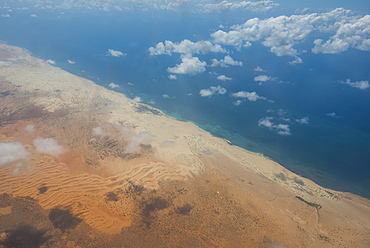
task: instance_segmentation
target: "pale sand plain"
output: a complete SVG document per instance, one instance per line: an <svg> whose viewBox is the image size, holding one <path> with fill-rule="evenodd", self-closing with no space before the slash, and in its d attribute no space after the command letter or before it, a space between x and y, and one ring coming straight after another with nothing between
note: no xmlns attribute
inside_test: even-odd
<svg viewBox="0 0 370 248"><path fill-rule="evenodd" d="M370 247L370 201L349 193L339 192L324 188L291 172L268 158L231 145L190 123L176 120L151 107L134 101L119 93L109 90L86 79L71 74L32 56L21 48L0 44L0 143L19 142L28 150L27 158L0 166L0 246L8 247L26 239L29 245L17 247ZM46 154L37 149L34 140L40 137L51 138L58 142L60 153Z"/></svg>

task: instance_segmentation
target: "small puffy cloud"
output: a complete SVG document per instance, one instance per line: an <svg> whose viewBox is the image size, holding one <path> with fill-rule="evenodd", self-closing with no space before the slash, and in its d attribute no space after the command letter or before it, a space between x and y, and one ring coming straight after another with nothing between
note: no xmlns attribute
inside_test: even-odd
<svg viewBox="0 0 370 248"><path fill-rule="evenodd" d="M30 17L36 18L38 16L35 14L31 14Z"/></svg>
<svg viewBox="0 0 370 248"><path fill-rule="evenodd" d="M265 127L281 135L291 135L291 132L288 124L275 124L273 121L273 117L264 117L258 121L258 126L263 127Z"/></svg>
<svg viewBox="0 0 370 248"><path fill-rule="evenodd" d="M97 137L102 138L107 137L113 135L110 132L106 131L105 131L100 127L96 127L92 129L92 135Z"/></svg>
<svg viewBox="0 0 370 248"><path fill-rule="evenodd" d="M328 113L325 115L335 118L341 118L334 112L330 112L332 113Z"/></svg>
<svg viewBox="0 0 370 248"><path fill-rule="evenodd" d="M291 132L288 124L279 124L275 126L275 130L276 129L278 134L283 135L291 135Z"/></svg>
<svg viewBox="0 0 370 248"><path fill-rule="evenodd" d="M68 59L67 62L70 64L75 64L75 62L71 60Z"/></svg>
<svg viewBox="0 0 370 248"><path fill-rule="evenodd" d="M221 75L217 77L218 80L225 81L229 81L233 79L224 75Z"/></svg>
<svg viewBox="0 0 370 248"><path fill-rule="evenodd" d="M1 14L1 17L9 18L10 16L10 14Z"/></svg>
<svg viewBox="0 0 370 248"><path fill-rule="evenodd" d="M141 146L139 145L148 145L151 143L155 136L147 132L140 132L139 134L135 135L128 136L125 140L127 143L127 144L124 150L124 154L139 152L141 150Z"/></svg>
<svg viewBox="0 0 370 248"><path fill-rule="evenodd" d="M33 140L33 144L35 148L36 152L46 154L52 156L57 157L67 151L63 146L58 144L57 140L56 140L53 138L47 138L39 137Z"/></svg>
<svg viewBox="0 0 370 248"><path fill-rule="evenodd" d="M172 55L172 53L189 54L205 54L210 52L219 53L226 53L227 51L218 44L214 44L210 41L204 41L193 42L189 40L185 39L179 43L174 43L171 41L166 40L163 44L163 42L156 43L158 44L154 47L150 47L149 50L150 55L154 56L155 55L159 55L163 54Z"/></svg>
<svg viewBox="0 0 370 248"><path fill-rule="evenodd" d="M199 95L202 97L210 97L215 94L224 95L227 91L227 90L219 85L217 86L212 86L208 89L204 89L200 90Z"/></svg>
<svg viewBox="0 0 370 248"><path fill-rule="evenodd" d="M236 106L242 105L241 104L244 102L242 100L238 100L232 103Z"/></svg>
<svg viewBox="0 0 370 248"><path fill-rule="evenodd" d="M234 93L230 96L234 97L239 98L245 98L249 100L249 101L266 100L266 98L258 95L257 93L253 91L253 92L240 91L235 93Z"/></svg>
<svg viewBox="0 0 370 248"><path fill-rule="evenodd" d="M125 54L123 52L111 49L108 49L108 55L116 57L124 56Z"/></svg>
<svg viewBox="0 0 370 248"><path fill-rule="evenodd" d="M169 98L171 97L167 94L163 94L162 97L165 98Z"/></svg>
<svg viewBox="0 0 370 248"><path fill-rule="evenodd" d="M0 168L5 165L14 162L16 162L27 159L29 155L29 153L25 148L20 142L11 142L9 143L0 143Z"/></svg>
<svg viewBox="0 0 370 248"><path fill-rule="evenodd" d="M36 130L35 129L34 125L27 125L25 128L26 131L31 134L32 133Z"/></svg>
<svg viewBox="0 0 370 248"><path fill-rule="evenodd" d="M135 102L141 102L141 98L137 96L132 100Z"/></svg>
<svg viewBox="0 0 370 248"><path fill-rule="evenodd" d="M294 65L298 64L302 64L303 62L303 60L301 58L297 57L296 58L296 59L292 61L289 62L289 64Z"/></svg>
<svg viewBox="0 0 370 248"><path fill-rule="evenodd" d="M309 117L304 117L300 119L296 119L296 122L300 124L308 124L309 122Z"/></svg>
<svg viewBox="0 0 370 248"><path fill-rule="evenodd" d="M258 67L254 68L254 71L257 72L264 72L266 71L261 68L262 67L256 66Z"/></svg>
<svg viewBox="0 0 370 248"><path fill-rule="evenodd" d="M236 66L241 66L244 64L240 61L237 61L232 58L231 56L227 55L222 59L221 60L213 59L211 60L212 64L209 66L214 67L219 66L223 67Z"/></svg>
<svg viewBox="0 0 370 248"><path fill-rule="evenodd" d="M211 34L211 36L213 39L215 43L219 43L220 44L234 46L235 46L239 51L242 46L244 41L242 33L237 31L232 30L228 32L222 31L223 30L219 30Z"/></svg>
<svg viewBox="0 0 370 248"><path fill-rule="evenodd" d="M261 82L266 82L272 79L270 78L272 77L265 75L259 75L258 77L257 75L254 79L254 81Z"/></svg>
<svg viewBox="0 0 370 248"><path fill-rule="evenodd" d="M340 83L349 85L349 86L363 90L367 89L368 87L369 89L369 82L367 81L363 81L351 82L350 79L345 80L347 81L341 81Z"/></svg>
<svg viewBox="0 0 370 248"><path fill-rule="evenodd" d="M54 64L53 65L57 63L53 60L49 59L46 61L46 62L50 64Z"/></svg>
<svg viewBox="0 0 370 248"><path fill-rule="evenodd" d="M119 85L112 83L111 82L108 86L113 89L116 88L120 87L119 86Z"/></svg>
<svg viewBox="0 0 370 248"><path fill-rule="evenodd" d="M167 77L172 80L177 80L177 75L172 74Z"/></svg>
<svg viewBox="0 0 370 248"><path fill-rule="evenodd" d="M206 69L206 62L204 62L200 61L198 57L184 56L182 56L182 63L175 66L176 67L171 68L167 68L167 71L170 73L181 74L188 74L193 75L204 72Z"/></svg>

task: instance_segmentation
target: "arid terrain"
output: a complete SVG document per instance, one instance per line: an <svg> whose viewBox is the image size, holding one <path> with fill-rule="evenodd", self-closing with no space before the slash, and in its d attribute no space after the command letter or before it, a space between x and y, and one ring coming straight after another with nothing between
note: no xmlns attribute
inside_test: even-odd
<svg viewBox="0 0 370 248"><path fill-rule="evenodd" d="M121 94L101 87L88 80L78 77L31 56L28 51L0 43L0 247L242 247L370 247L370 201L355 195L326 189L287 170L282 166L259 154L248 152L202 130L193 124L176 120L151 107L134 101Z"/></svg>

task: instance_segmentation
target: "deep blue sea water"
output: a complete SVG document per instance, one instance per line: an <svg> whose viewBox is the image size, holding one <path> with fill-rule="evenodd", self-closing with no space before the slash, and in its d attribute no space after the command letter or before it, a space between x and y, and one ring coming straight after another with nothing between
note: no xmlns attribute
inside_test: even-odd
<svg viewBox="0 0 370 248"><path fill-rule="evenodd" d="M337 55L328 55L307 53L300 55L305 63L294 66L288 64L292 59L288 57L277 57L260 44L253 44L253 48L232 53L232 57L243 62L243 67L215 68L207 68L206 72L195 75L178 75L177 81L168 79L166 69L180 63L180 56L176 55L149 56L148 48L164 40L176 42L186 39L194 41L210 39L209 35L218 29L220 24L227 25L243 23L254 15L233 16L222 14L201 15L185 13L149 13L141 14L126 12L115 14L91 11L87 13L66 10L64 14L52 12L31 12L37 14L38 18L29 18L29 13L12 13L12 18L1 18L0 23L0 39L10 44L28 49L34 56L55 61L57 66L107 87L110 82L121 86L116 90L132 98L139 96L143 102L161 109L166 113L181 120L192 121L202 128L248 150L261 153L284 165L285 167L326 187L338 190L352 192L370 199L370 90L360 90L337 82L350 78L353 81L370 80L370 53L354 50ZM289 124L292 135L283 136L266 128L258 126L258 121L266 117L273 117L276 123ZM272 101L247 101L237 107L233 103L236 99L229 95L240 90L254 91ZM227 89L227 94L209 97L199 97L199 90L218 85ZM252 79L261 74L253 71L258 65L275 80L260 85ZM197 56L208 63L213 58L221 59L225 54L202 54ZM107 56L108 48L125 52L126 56L118 57ZM213 73L233 77L232 81L220 82ZM300 124L295 120L309 117L309 124ZM335 112L339 118L330 117L326 114ZM77 63L73 64L67 63L68 58Z"/></svg>

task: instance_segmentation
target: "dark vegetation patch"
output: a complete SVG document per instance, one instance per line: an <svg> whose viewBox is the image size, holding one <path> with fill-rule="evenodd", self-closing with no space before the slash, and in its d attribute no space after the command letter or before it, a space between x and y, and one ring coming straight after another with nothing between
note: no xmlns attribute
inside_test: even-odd
<svg viewBox="0 0 370 248"><path fill-rule="evenodd" d="M51 208L49 215L49 219L52 223L54 227L55 228L59 228L63 232L64 232L69 229L75 229L79 224L82 220L72 215L69 210L65 210L57 208L53 208L52 210Z"/></svg>
<svg viewBox="0 0 370 248"><path fill-rule="evenodd" d="M145 145L147 144L140 144L139 146L144 150L149 150L153 147L149 144Z"/></svg>
<svg viewBox="0 0 370 248"><path fill-rule="evenodd" d="M139 153L121 153L120 157L124 159L130 160L141 157L141 154Z"/></svg>
<svg viewBox="0 0 370 248"><path fill-rule="evenodd" d="M40 194L41 194L45 193L48 189L49 188L45 186L41 186L43 187L38 188Z"/></svg>
<svg viewBox="0 0 370 248"><path fill-rule="evenodd" d="M45 244L51 237L52 236L46 236L46 231L42 230L38 230L34 227L27 225L23 225L18 227L14 230L8 231L6 231L6 236L1 242L0 240L0 245L2 245L2 247L9 248L38 248Z"/></svg>
<svg viewBox="0 0 370 248"><path fill-rule="evenodd" d="M277 174L275 172L275 175L276 177L283 181L287 181L285 180L287 179L284 173L281 172Z"/></svg>
<svg viewBox="0 0 370 248"><path fill-rule="evenodd" d="M93 160L88 158L88 159L85 160L85 162L88 166L96 168L100 166L99 163Z"/></svg>
<svg viewBox="0 0 370 248"><path fill-rule="evenodd" d="M0 92L0 97L5 97L9 95L14 95L14 93L12 91L8 90Z"/></svg>
<svg viewBox="0 0 370 248"><path fill-rule="evenodd" d="M302 180L296 177L294 177L294 182L300 185L304 186L305 184Z"/></svg>
<svg viewBox="0 0 370 248"><path fill-rule="evenodd" d="M125 193L129 195L138 195L142 194L145 190L145 187L141 185L138 185L134 183L131 181L129 181L129 186L126 188Z"/></svg>
<svg viewBox="0 0 370 248"><path fill-rule="evenodd" d="M327 190L324 191L326 192L332 197L336 196L334 194L334 193L331 192Z"/></svg>
<svg viewBox="0 0 370 248"><path fill-rule="evenodd" d="M330 238L326 236L320 234L319 236L320 240L322 240L326 242L330 242Z"/></svg>
<svg viewBox="0 0 370 248"><path fill-rule="evenodd" d="M160 111L150 107L143 105L137 105L139 106L135 106L135 111L141 113L151 113L155 115L161 115L161 112Z"/></svg>
<svg viewBox="0 0 370 248"><path fill-rule="evenodd" d="M152 214L151 213L156 211L165 209L169 207L169 203L164 199L160 197L153 197L148 200L148 201L143 203L142 214L143 216L148 217Z"/></svg>
<svg viewBox="0 0 370 248"><path fill-rule="evenodd" d="M108 201L112 201L117 202L119 199L116 193L112 192L108 192L106 196L106 198Z"/></svg>
<svg viewBox="0 0 370 248"><path fill-rule="evenodd" d="M296 196L296 198L305 203L309 206L316 208L318 210L322 208L323 207L319 204L309 202L305 200L301 197L300 196Z"/></svg>
<svg viewBox="0 0 370 248"><path fill-rule="evenodd" d="M187 204L184 205L179 207L176 207L175 209L175 213L178 214L185 215L189 215L191 210L192 210L193 207L191 205Z"/></svg>

